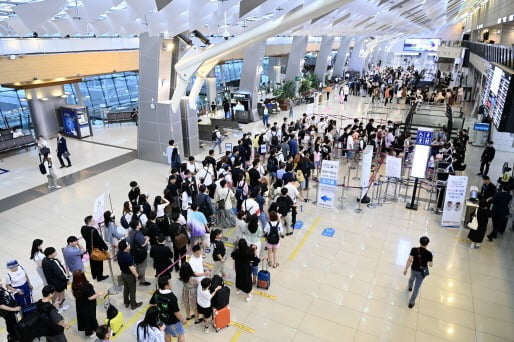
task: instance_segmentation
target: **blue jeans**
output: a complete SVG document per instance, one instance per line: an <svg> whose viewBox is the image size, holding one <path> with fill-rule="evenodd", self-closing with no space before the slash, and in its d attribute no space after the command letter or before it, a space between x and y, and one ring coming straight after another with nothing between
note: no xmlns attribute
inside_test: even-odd
<svg viewBox="0 0 514 342"><path fill-rule="evenodd" d="M411 275L408 281L408 285L409 289L413 288L411 297L409 301L409 304L415 304L415 301L418 295L420 287L424 279L421 272L420 271L416 271L411 269Z"/></svg>
<svg viewBox="0 0 514 342"><path fill-rule="evenodd" d="M218 139L214 141L213 142L212 149L214 150L217 145L218 147L219 152L221 155L222 151L222 147L221 145L222 143L222 139Z"/></svg>
<svg viewBox="0 0 514 342"><path fill-rule="evenodd" d="M263 118L262 118L264 126L267 126L269 123L269 114L267 115L263 115Z"/></svg>

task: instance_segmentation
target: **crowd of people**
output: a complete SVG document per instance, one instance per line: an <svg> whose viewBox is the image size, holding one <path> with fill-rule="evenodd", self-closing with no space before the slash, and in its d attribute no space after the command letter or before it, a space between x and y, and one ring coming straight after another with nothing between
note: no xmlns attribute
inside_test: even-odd
<svg viewBox="0 0 514 342"><path fill-rule="evenodd" d="M338 127L337 116L304 114L296 120L293 112L281 122L269 123L269 114L264 106L262 132L245 133L230 150L222 153L223 136L217 127L212 133L212 146L205 158L199 162L193 155L183 159L173 139L168 142L167 154L170 172L162 193L151 199L137 181L130 181L128 194L118 222L112 211L106 211L100 223L86 215L79 237L72 235L68 237L60 261L56 247L45 247L41 239L34 239L30 256L43 283L42 298L34 303L32 297L32 278L16 260L8 260L8 280L0 283L0 311L6 322L9 341L18 341L24 318L36 312L45 319L49 327L43 336L49 341L66 341L65 331L70 328L61 314L71 307L65 302L69 282L75 303L78 330L100 342L109 341L114 331L112 326L97 324L97 299L107 295L102 291L97 291L87 277L84 262L90 262L91 279L101 282L108 278L104 273L104 261L110 258L118 264L120 277L116 277L123 287L123 303L126 309L136 310L144 304L137 300L137 286L149 287L153 278L158 289L152 296L144 318L136 327L137 341L185 341L184 325L189 321L203 325L204 332L208 334L213 317L212 298L223 286L213 286L215 277L226 279L232 276L225 265L230 258L234 262L236 294L243 293L245 302L251 300L260 264L265 263L273 270L281 264L280 247L294 232L298 216L324 160L346 158L349 167L355 167L355 161L368 144L376 151L398 156L403 153L407 161L413 150L412 138L400 130L400 124L389 121L377 124L373 118L365 122L358 119L343 127ZM381 100L386 105L395 99L410 104L416 101L439 102L427 88L415 88L420 76L414 69L386 68L343 85L339 90L342 103L350 96L371 96L374 101ZM493 232L486 237L492 241L505 231L512 186L505 180L498 191L486 175L492 158L492 142L482 157L483 185L477 212L478 229L469 231L473 249L479 247L485 235L488 217L493 217ZM468 135L465 129L452 141L444 126L434 137L428 169L445 164L448 172L463 170ZM409 288L415 287L408 307L413 307L419 289L422 269L432 262L432 257L423 250L424 265L420 265L420 250L413 249L406 267L414 270L409 281ZM40 137L39 146L41 160L51 174L52 159L47 141ZM57 150L61 167L65 167L63 156L71 167L65 139L59 135ZM182 287L180 295L173 288L172 277L178 278ZM424 248L429 244L425 237L419 244ZM222 157L216 158L216 148Z"/></svg>

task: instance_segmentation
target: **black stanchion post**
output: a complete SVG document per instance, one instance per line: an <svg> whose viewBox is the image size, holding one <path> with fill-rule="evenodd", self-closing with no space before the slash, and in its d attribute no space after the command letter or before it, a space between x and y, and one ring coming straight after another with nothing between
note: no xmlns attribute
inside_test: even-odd
<svg viewBox="0 0 514 342"><path fill-rule="evenodd" d="M416 198L416 194L418 186L418 183L419 179L417 178L415 178L414 186L412 195L411 202L406 205L406 208L409 209L413 210L417 210L417 205L415 202Z"/></svg>

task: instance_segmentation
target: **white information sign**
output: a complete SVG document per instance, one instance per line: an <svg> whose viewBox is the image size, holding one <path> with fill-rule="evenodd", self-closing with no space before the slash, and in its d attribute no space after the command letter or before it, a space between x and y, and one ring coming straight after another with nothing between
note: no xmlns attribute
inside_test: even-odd
<svg viewBox="0 0 514 342"><path fill-rule="evenodd" d="M403 159L392 156L387 155L389 156L386 156L386 166L385 175L386 177L395 178L401 178L401 170L402 160Z"/></svg>
<svg viewBox="0 0 514 342"><path fill-rule="evenodd" d="M333 208L334 206L337 189L337 185L339 166L339 162L337 161L323 160L320 173L318 188L317 205L321 207L328 208Z"/></svg>
<svg viewBox="0 0 514 342"><path fill-rule="evenodd" d="M95 199L94 203L93 214L93 218L98 225L104 221L103 215L105 210L105 193L103 193Z"/></svg>
<svg viewBox="0 0 514 342"><path fill-rule="evenodd" d="M361 171L360 183L361 189L360 199L364 198L369 189L370 179L371 173L371 169L373 153L373 146L369 145L368 144L362 154Z"/></svg>
<svg viewBox="0 0 514 342"><path fill-rule="evenodd" d="M306 114L310 116L310 115L314 114L314 103L309 103L308 105L307 103Z"/></svg>
<svg viewBox="0 0 514 342"><path fill-rule="evenodd" d="M441 225L448 227L460 227L462 214L465 207L465 200L468 177L466 176L454 176L450 175L447 182Z"/></svg>

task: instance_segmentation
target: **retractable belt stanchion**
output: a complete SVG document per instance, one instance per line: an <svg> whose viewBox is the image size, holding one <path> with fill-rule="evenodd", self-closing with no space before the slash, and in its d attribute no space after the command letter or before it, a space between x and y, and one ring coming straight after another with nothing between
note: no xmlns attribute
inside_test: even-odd
<svg viewBox="0 0 514 342"><path fill-rule="evenodd" d="M114 276L112 265L112 256L107 260L108 262L109 272L111 279L112 283L112 287L108 289L108 293L111 295L115 295L119 293L121 291L118 287L118 285ZM102 234L102 237L105 241L105 233L106 229L102 229L102 225L104 227L106 226L102 223L98 225L101 230ZM112 209L112 202L111 204L111 211ZM110 198L110 193L109 195L109 200Z"/></svg>
<svg viewBox="0 0 514 342"><path fill-rule="evenodd" d="M361 202L361 198L362 200L361 195L359 191L358 198L358 204L357 208L354 209L354 212L357 213L362 213Z"/></svg>

